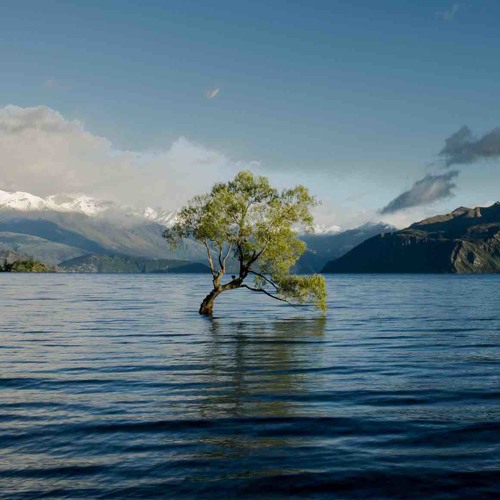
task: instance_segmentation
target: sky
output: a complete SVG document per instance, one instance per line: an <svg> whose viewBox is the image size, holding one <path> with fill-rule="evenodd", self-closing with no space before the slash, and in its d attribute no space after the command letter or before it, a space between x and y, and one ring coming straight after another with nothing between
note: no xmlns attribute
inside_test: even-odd
<svg viewBox="0 0 500 500"><path fill-rule="evenodd" d="M96 1L2 0L0 20L0 189L25 191L44 196L58 192L80 192L128 203L175 209L193 195L207 190L215 181L228 179L237 171L248 167L282 187L303 182L322 202L316 213L318 222L348 228L370 221L384 220L400 227L433 214L448 212L459 206L484 205L499 200L500 172L500 65L497 58L500 53L500 4L497 0L439 1L363 0L255 1L102 0Z"/></svg>

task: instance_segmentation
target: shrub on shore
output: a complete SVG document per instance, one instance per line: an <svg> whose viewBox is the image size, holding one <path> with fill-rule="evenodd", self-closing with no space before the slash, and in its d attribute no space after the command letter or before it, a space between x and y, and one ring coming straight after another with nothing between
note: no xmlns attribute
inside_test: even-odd
<svg viewBox="0 0 500 500"><path fill-rule="evenodd" d="M0 272L50 272L51 270L47 265L39 261L32 259L22 259L16 260L9 262L6 258L3 263L4 264L0 264Z"/></svg>

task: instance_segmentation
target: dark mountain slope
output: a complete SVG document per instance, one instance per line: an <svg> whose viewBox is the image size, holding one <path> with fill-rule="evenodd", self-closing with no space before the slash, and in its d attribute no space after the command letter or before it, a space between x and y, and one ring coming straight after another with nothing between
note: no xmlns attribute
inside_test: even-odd
<svg viewBox="0 0 500 500"><path fill-rule="evenodd" d="M437 216L418 222L403 230L390 233L383 233L360 244L342 257L327 264L322 271L326 273L477 273L500 273L500 201L489 207L479 207L472 209L461 207L449 214Z"/></svg>

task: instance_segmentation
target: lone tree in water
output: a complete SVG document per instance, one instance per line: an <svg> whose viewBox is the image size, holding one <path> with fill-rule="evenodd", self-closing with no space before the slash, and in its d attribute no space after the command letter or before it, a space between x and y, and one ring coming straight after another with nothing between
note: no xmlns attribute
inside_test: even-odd
<svg viewBox="0 0 500 500"><path fill-rule="evenodd" d="M266 177L254 176L250 171L241 171L231 182L215 184L209 194L194 197L178 214L175 224L164 232L164 236L173 248L186 238L192 238L204 245L213 279L213 289L204 299L199 309L199 314L209 316L213 314L214 301L223 292L240 288L245 288L291 304L313 303L321 311L326 311L326 288L324 278L317 274L310 276L293 276L289 274L291 268L305 251L307 245L299 239L295 228L300 225L311 231L313 218L309 210L316 205L316 200L309 193L306 187L300 185L280 192L271 186ZM228 259L238 271L223 283ZM255 278L251 285L245 283L248 277Z"/></svg>

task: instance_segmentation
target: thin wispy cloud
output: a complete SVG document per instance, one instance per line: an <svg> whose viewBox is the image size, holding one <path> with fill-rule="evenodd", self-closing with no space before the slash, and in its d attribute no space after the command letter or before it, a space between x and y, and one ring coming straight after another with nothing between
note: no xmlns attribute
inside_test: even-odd
<svg viewBox="0 0 500 500"><path fill-rule="evenodd" d="M407 209L412 207L423 206L454 196L453 190L456 186L452 179L457 177L459 172L455 170L442 174L433 175L428 174L420 180L416 181L410 189L402 193L379 211L384 215Z"/></svg>
<svg viewBox="0 0 500 500"><path fill-rule="evenodd" d="M458 11L460 7L459 3L455 3L447 10L443 11L439 11L435 13L438 18L444 21L450 21L454 18Z"/></svg>
<svg viewBox="0 0 500 500"><path fill-rule="evenodd" d="M213 89L211 89L206 91L205 96L206 94L207 99L212 99L216 97L219 93L221 88L217 87Z"/></svg>

